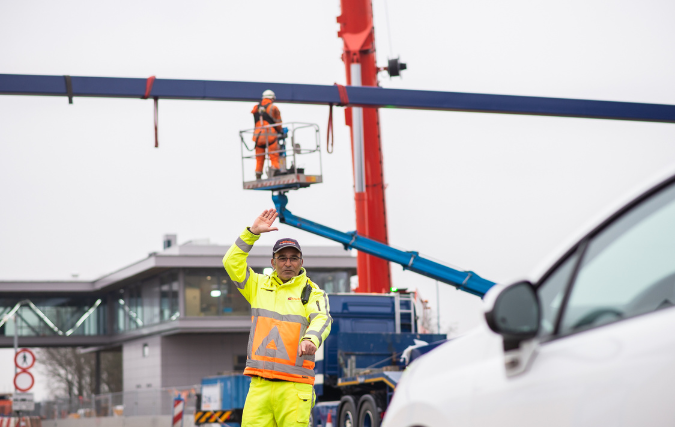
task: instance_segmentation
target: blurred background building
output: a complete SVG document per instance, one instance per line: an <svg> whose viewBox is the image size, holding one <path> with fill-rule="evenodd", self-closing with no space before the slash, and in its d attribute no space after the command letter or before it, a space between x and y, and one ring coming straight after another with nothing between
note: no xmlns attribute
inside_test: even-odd
<svg viewBox="0 0 675 427"><path fill-rule="evenodd" d="M162 395L177 390L188 390L206 376L244 369L250 319L250 306L229 278L222 265L222 259L229 247L213 244L206 240L193 240L177 246L175 234L164 238L164 250L93 281L0 281L0 347L12 347L16 331L20 347L44 347L41 360L48 358L55 377L82 354L88 354L90 361L86 390L74 383L61 393L77 399L108 392L119 395L106 397L100 402L85 406L112 413L114 407L124 405L125 415L157 415L169 409L156 406L171 405ZM311 279L328 293L350 292L350 278L356 274L356 258L340 247L303 246L304 264ZM249 266L257 273L271 273L272 247L259 245L253 248L248 259ZM78 348L77 353L63 353L65 347ZM123 373L118 380L111 380L116 369ZM104 357L111 353L118 353L118 357ZM56 410L73 412L72 408Z"/></svg>

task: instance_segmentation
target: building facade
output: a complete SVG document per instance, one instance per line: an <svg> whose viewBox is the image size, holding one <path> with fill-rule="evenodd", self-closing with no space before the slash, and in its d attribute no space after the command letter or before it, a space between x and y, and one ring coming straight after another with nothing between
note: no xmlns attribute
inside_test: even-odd
<svg viewBox="0 0 675 427"><path fill-rule="evenodd" d="M147 258L91 282L0 281L0 347L12 347L15 330L19 337L19 345L28 347L73 346L96 352L118 350L123 352L124 391L190 386L199 383L202 377L230 371L242 371L245 365L250 317L250 305L241 295L222 267L222 258L229 247L196 241L177 246L173 235L165 239L165 250L150 254ZM356 258L339 247L305 247L303 251L304 265L311 279L329 293L350 291L350 280L356 273ZM272 247L256 245L249 254L248 263L255 272L269 274Z"/></svg>

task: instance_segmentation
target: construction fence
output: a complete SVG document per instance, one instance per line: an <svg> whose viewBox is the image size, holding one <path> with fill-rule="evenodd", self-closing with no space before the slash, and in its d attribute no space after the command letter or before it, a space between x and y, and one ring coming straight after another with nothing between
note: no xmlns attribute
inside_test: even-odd
<svg viewBox="0 0 675 427"><path fill-rule="evenodd" d="M36 403L35 410L25 415L34 415L46 420L71 418L114 417L161 416L173 414L173 399L180 395L185 401L184 418L190 418L194 416L197 402L197 394L201 392L199 384L192 386L143 390L137 390L114 393L107 393L88 397L66 398L58 399Z"/></svg>

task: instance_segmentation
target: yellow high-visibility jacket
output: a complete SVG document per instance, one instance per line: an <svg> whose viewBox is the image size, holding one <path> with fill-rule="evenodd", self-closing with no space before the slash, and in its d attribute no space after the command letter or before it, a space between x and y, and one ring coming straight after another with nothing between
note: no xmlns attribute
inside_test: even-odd
<svg viewBox="0 0 675 427"><path fill-rule="evenodd" d="M230 248L223 259L223 264L229 276L252 307L252 323L248 344L245 375L284 380L314 385L314 355L305 355L298 358L298 346L303 339L310 339L318 349L330 332L332 320L329 313L328 299L324 291L310 281L303 267L299 275L284 283L280 280L275 271L269 276L255 273L245 262L253 245L261 236L252 233L247 228ZM308 304L302 305L301 294L307 283L311 285L312 290Z"/></svg>

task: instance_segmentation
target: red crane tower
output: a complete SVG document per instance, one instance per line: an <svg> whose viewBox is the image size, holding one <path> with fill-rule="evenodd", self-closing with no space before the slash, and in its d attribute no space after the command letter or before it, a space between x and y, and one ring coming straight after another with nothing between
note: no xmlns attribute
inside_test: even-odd
<svg viewBox="0 0 675 427"><path fill-rule="evenodd" d="M353 163L356 219L356 230L358 234L388 245L388 235L379 124L379 110L374 108L348 107L345 112L347 125L351 128L352 157ZM340 26L338 36L342 38L344 43L342 59L345 65L347 86L378 86L372 5L370 0L341 0L341 15L336 19ZM357 267L359 282L358 292L388 292L391 286L391 275L388 261L360 252L357 256Z"/></svg>

